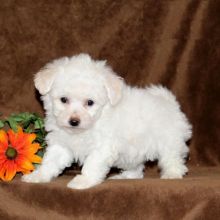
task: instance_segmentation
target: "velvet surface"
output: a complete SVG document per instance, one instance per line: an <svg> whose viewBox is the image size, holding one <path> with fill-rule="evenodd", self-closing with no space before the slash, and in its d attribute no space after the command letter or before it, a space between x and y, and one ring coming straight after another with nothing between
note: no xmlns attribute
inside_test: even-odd
<svg viewBox="0 0 220 220"><path fill-rule="evenodd" d="M191 171L189 175L182 180L165 180L161 181L158 174L154 168L146 172L146 177L142 180L109 180L98 186L82 191L68 189L64 186L69 182L75 173L72 171L66 173L48 184L27 184L21 183L19 175L12 183L2 183L0 189L0 196L1 200L0 207L0 218L5 220L10 219L22 220L37 219L43 220L54 219L58 220L77 219L151 219L157 220L162 219L176 220L182 219L186 220L193 219L218 220L220 215L220 180L219 169L215 168L202 167L198 168L194 167Z"/></svg>
<svg viewBox="0 0 220 220"><path fill-rule="evenodd" d="M144 86L153 83L164 85L173 91L193 126L193 137L189 144L190 150L190 155L188 163L191 167L188 177L181 181L162 181L157 178L140 180L112 181L107 182L90 190L77 192L65 188L65 184L70 177L64 175L51 184L32 185L21 183L18 179L9 185L1 183L0 201L5 201L0 204L0 218L5 219L9 218L25 219L25 213L31 220L35 215L42 219L48 216L58 219L65 219L69 217L88 218L120 218L133 219L149 217L149 219L216 219L220 217L219 211L220 197L219 191L220 159L220 107L219 102L220 82L220 1L214 0L171 0L167 1L159 0L73 0L39 0L35 1L19 0L0 0L0 111L5 115L15 112L29 111L44 114L33 84L33 76L44 64L53 59L63 56L69 56L82 52L90 53L94 58L107 60L116 72L123 77L127 83L137 86Z"/></svg>

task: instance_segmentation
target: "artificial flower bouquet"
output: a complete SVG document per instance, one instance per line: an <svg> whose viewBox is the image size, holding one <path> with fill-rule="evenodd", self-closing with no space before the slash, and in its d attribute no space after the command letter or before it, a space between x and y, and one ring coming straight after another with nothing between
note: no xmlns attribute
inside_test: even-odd
<svg viewBox="0 0 220 220"><path fill-rule="evenodd" d="M44 127L43 119L36 114L28 113L22 113L18 114L13 114L8 117L4 119L0 119L0 179L4 181L11 181L15 177L16 173L20 172L24 174L29 173L35 169L36 164L40 164L45 148L46 144L44 138L46 134Z"/></svg>

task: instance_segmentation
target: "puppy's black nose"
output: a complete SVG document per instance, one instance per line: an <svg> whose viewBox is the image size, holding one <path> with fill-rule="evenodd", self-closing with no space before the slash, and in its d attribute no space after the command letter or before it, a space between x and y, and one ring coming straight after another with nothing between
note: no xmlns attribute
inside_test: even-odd
<svg viewBox="0 0 220 220"><path fill-rule="evenodd" d="M72 118L69 120L69 124L74 127L78 126L80 123L80 119L76 118Z"/></svg>

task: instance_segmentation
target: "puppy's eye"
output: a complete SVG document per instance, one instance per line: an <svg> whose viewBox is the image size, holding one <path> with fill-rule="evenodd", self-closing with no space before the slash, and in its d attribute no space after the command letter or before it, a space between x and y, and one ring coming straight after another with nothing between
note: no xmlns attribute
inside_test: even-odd
<svg viewBox="0 0 220 220"><path fill-rule="evenodd" d="M94 101L89 99L88 101L87 99L87 105L90 106L94 105Z"/></svg>
<svg viewBox="0 0 220 220"><path fill-rule="evenodd" d="M60 100L62 103L67 103L68 102L68 98L66 97L61 97Z"/></svg>

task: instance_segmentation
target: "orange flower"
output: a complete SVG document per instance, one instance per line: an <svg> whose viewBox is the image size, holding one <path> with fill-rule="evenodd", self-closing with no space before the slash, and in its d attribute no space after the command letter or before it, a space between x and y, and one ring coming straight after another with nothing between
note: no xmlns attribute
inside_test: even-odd
<svg viewBox="0 0 220 220"><path fill-rule="evenodd" d="M0 130L0 179L4 180L5 181L11 181L17 172L21 172L24 174L29 173L34 170L34 165L31 163L40 163L42 159L42 158L34 154L41 148L38 143L34 143L32 142L36 139L36 135L34 133L28 134L30 133L24 133L21 127L18 127L18 132L14 132L11 128L7 133L3 130Z"/></svg>

